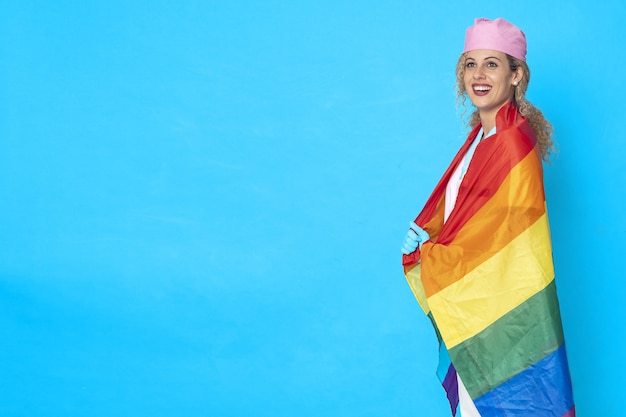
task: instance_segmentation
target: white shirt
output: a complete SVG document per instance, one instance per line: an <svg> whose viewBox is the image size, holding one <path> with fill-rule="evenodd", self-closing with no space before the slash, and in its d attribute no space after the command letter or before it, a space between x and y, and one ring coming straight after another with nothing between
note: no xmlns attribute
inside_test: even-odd
<svg viewBox="0 0 626 417"><path fill-rule="evenodd" d="M483 129L481 127L472 143L470 147L455 170L452 174L446 188L444 214L444 223L445 223L455 206L460 186L468 168L477 146L483 138ZM485 138L489 137L496 133L496 127L494 126L492 130L485 136Z"/></svg>

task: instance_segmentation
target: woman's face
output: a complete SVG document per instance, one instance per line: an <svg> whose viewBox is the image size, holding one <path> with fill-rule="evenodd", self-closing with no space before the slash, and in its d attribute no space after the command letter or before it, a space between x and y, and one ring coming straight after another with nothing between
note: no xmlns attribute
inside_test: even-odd
<svg viewBox="0 0 626 417"><path fill-rule="evenodd" d="M467 93L471 101L480 112L482 116L493 113L494 117L496 112L507 102L513 98L514 84L521 79L521 71L511 71L508 59L505 53L492 50L474 50L466 53L465 62L464 84Z"/></svg>

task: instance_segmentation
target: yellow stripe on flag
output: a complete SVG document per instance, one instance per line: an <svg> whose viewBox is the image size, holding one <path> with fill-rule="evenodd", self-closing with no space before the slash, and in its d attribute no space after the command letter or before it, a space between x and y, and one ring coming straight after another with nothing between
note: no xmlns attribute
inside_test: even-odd
<svg viewBox="0 0 626 417"><path fill-rule="evenodd" d="M409 285L418 302L427 316L430 311L427 299L421 279L421 264L416 264L407 271L405 271L405 275Z"/></svg>
<svg viewBox="0 0 626 417"><path fill-rule="evenodd" d="M426 304L432 311L446 345L450 349L482 331L498 319L547 286L554 278L551 247L547 217L546 213L533 224L493 256L474 269L460 280L429 297Z"/></svg>

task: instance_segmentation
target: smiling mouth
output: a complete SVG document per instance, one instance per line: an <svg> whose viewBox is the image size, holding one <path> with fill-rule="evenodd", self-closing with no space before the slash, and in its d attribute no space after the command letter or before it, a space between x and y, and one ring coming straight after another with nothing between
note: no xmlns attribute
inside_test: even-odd
<svg viewBox="0 0 626 417"><path fill-rule="evenodd" d="M491 86L487 85L474 85L473 84L472 89L475 94L479 96L483 96L489 93L492 88Z"/></svg>

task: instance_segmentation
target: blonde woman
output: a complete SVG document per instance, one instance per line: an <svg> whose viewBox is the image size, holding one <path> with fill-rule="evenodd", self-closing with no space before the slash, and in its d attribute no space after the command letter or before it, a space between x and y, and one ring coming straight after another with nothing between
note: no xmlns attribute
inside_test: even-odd
<svg viewBox="0 0 626 417"><path fill-rule="evenodd" d="M465 46L457 64L457 90L462 99L468 98L476 109L470 120L471 132L420 213L411 225L402 248L405 275L419 303L434 325L440 344L440 360L438 374L447 393L453 415L465 417L524 416L543 417L575 417L575 410L554 278L550 237L543 183L542 159L547 159L552 146L552 128L540 111L526 100L525 95L531 74L526 63L526 37L520 29L503 19L490 20L480 18L466 32Z"/></svg>

